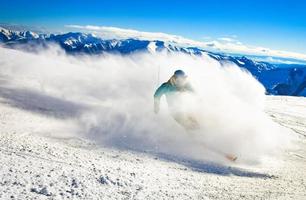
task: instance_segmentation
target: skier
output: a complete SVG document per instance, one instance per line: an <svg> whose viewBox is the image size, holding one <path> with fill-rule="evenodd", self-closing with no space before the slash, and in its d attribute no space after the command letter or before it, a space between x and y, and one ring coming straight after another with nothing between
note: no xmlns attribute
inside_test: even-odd
<svg viewBox="0 0 306 200"><path fill-rule="evenodd" d="M198 123L194 116L190 113L182 111L179 109L181 105L177 105L180 103L178 99L184 94L187 93L193 93L194 91L190 83L188 82L187 77L184 71L182 70L176 70L170 79L166 82L161 85L156 91L154 95L154 111L156 114L159 112L160 106L160 98L165 94L166 98L171 114L175 120L187 130L199 129L199 125Z"/></svg>
<svg viewBox="0 0 306 200"><path fill-rule="evenodd" d="M177 105L181 103L178 99L184 94L189 93L195 93L191 85L187 80L187 76L184 71L180 70L176 70L170 79L166 82L161 85L156 91L154 95L154 111L157 115L160 109L160 99L165 94L168 105L171 114L174 119L188 131L200 129L200 125L196 119L194 114L188 112L180 109L181 105ZM208 148L216 153L223 155L226 158L231 161L234 161L238 158L234 155L230 154L219 151L211 147L206 147Z"/></svg>

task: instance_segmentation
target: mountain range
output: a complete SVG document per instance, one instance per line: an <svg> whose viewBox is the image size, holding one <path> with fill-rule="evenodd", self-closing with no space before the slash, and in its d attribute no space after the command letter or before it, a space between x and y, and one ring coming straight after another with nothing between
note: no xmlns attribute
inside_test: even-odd
<svg viewBox="0 0 306 200"><path fill-rule="evenodd" d="M19 48L35 51L42 49L36 47L46 47L50 44L57 44L69 54L77 55L80 54L84 54L95 55L105 53L130 54L137 52L146 52L151 53L162 52L166 52L170 53L175 52L179 52L187 54L199 56L205 54L218 61L222 64L230 62L235 64L242 68L246 69L264 85L268 94L281 95L306 96L306 65L300 64L293 64L275 63L257 60L250 56L236 55L232 55L228 54L211 52L201 48L193 46L184 46L174 43L158 40L144 40L135 38L125 39L104 39L89 33L72 32L61 34L50 34L38 33L31 31L16 31L0 27L0 45L9 48Z"/></svg>

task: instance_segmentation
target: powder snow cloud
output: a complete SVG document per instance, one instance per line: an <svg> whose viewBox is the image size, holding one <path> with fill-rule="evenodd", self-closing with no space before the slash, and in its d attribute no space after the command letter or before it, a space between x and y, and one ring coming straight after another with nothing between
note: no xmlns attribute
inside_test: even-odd
<svg viewBox="0 0 306 200"><path fill-rule="evenodd" d="M52 127L45 133L58 138L69 135L73 137L84 137L106 146L168 154L198 159L205 159L217 161L224 158L216 152L225 152L238 155L241 162L255 161L268 154L276 152L287 143L286 131L274 122L264 113L265 91L263 87L251 74L232 64L221 65L215 60L205 55L194 57L182 53L172 54L162 54L137 53L127 56L107 54L96 56L68 56L59 46L51 46L46 50L35 53L30 53L0 47L0 77L6 80L1 82L0 99L4 99L12 106L45 116L61 120L66 126ZM201 129L187 133L171 116L164 97L161 100L161 110L157 116L153 111L153 94L158 86L169 79L178 66L186 72L196 92L195 95L182 96L179 109L183 109L185 113L192 113L201 125Z"/></svg>

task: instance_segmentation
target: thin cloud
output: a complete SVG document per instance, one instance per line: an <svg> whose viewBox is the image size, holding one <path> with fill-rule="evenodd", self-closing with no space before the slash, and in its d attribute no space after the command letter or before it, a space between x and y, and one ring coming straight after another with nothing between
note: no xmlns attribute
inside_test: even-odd
<svg viewBox="0 0 306 200"><path fill-rule="evenodd" d="M186 38L181 36L169 34L158 32L149 32L139 31L132 29L125 29L116 27L100 26L84 25L86 26L78 25L67 25L64 27L75 29L91 32L103 38L114 39L121 39L134 38L146 40L162 40L166 42L176 43L177 45L188 46L194 46L202 48L209 50L216 50L224 52L233 53L240 53L254 55L272 56L275 57L292 58L306 61L306 54L296 52L277 50L269 49L271 48L252 46L246 45L237 40L237 36L231 37L226 37L220 38L216 40L204 42L194 40Z"/></svg>
<svg viewBox="0 0 306 200"><path fill-rule="evenodd" d="M122 39L135 38L149 40L161 40L169 42L172 42L180 44L193 45L197 45L197 46L201 45L201 42L196 41L182 37L183 36L174 35L158 32L149 32L139 31L131 29L126 29L114 27L99 26L85 25L87 26L73 25L67 25L64 27L89 31L95 33L95 34L104 38L109 38L114 39L112 38Z"/></svg>
<svg viewBox="0 0 306 200"><path fill-rule="evenodd" d="M217 39L223 41L227 42L231 42L236 41L232 38L226 37L221 37L223 38L219 38Z"/></svg>
<svg viewBox="0 0 306 200"><path fill-rule="evenodd" d="M213 38L209 36L204 36L200 39L205 40L211 40Z"/></svg>

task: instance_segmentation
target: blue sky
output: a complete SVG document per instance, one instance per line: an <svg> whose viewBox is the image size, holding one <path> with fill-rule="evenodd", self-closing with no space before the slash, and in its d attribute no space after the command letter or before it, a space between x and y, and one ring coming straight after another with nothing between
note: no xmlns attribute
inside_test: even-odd
<svg viewBox="0 0 306 200"><path fill-rule="evenodd" d="M196 0L157 0L153 1L137 0L126 0L122 1L116 0L109 1L99 0L47 0L43 1L33 0L29 1L21 0L0 0L0 22L44 27L51 30L64 30L64 26L68 24L106 26L134 29L139 31L160 32L184 36L184 37L201 41L212 40L223 37L233 37L244 44L255 46L265 47L277 50L296 52L306 54L306 1L300 0L265 0L250 1L244 0L220 1L204 0L200 1Z"/></svg>

